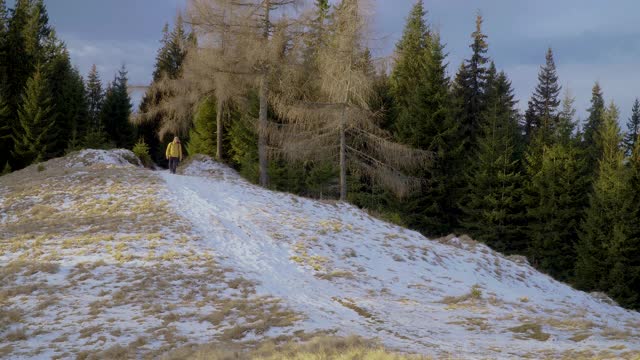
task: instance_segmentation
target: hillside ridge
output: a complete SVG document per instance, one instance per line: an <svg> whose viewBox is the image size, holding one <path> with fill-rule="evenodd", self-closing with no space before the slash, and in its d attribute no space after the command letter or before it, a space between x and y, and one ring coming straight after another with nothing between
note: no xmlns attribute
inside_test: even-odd
<svg viewBox="0 0 640 360"><path fill-rule="evenodd" d="M524 262L511 260L463 236L429 240L418 233L378 220L349 204L322 202L267 190L246 182L233 169L201 156L184 165L178 175L142 169L128 151L99 151L89 150L32 167L0 179L0 253L1 275L0 353L15 358L46 358L73 350L77 352L107 351L121 345L139 354L159 354L188 343L248 340L305 333L326 332L377 339L389 348L433 356L458 358L571 357L635 358L640 354L640 314L611 305L543 275Z"/></svg>

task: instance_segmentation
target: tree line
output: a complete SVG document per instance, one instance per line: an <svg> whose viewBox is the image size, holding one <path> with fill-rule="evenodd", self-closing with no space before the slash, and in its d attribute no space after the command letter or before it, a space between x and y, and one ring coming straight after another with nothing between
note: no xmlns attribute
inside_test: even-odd
<svg viewBox="0 0 640 360"><path fill-rule="evenodd" d="M127 73L124 66L104 90L95 65L85 81L77 68L72 66L68 50L49 23L48 15L43 0L17 0L13 9L7 8L5 0L0 1L0 165L5 173L85 147L99 148L116 147L131 147L137 131L129 121L132 106L127 90Z"/></svg>

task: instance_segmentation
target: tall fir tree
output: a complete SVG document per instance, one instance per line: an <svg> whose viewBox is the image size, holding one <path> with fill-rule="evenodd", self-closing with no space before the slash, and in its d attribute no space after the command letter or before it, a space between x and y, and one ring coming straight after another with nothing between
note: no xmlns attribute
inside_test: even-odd
<svg viewBox="0 0 640 360"><path fill-rule="evenodd" d="M22 103L19 113L19 130L16 136L15 149L14 153L18 159L18 163L20 167L48 159L55 144L56 133L54 128L55 122L55 115L51 103L51 96L47 87L47 83L44 78L40 67L37 67L31 78L27 81L27 85L22 96Z"/></svg>
<svg viewBox="0 0 640 360"><path fill-rule="evenodd" d="M7 70L8 70L6 65L8 60L7 57L7 45L9 17L9 12L5 0L0 0L0 96L6 96L5 90L5 86L7 78Z"/></svg>
<svg viewBox="0 0 640 360"><path fill-rule="evenodd" d="M429 54L430 36L425 19L426 14L422 0L418 0L414 6L407 21L402 37L396 45L396 60L390 77L391 93L394 99L395 129L399 139L403 142L415 146L419 146L417 137L421 135L417 129L423 120L423 112L417 111L416 107L422 100L417 93L419 87L426 86L427 68L430 58Z"/></svg>
<svg viewBox="0 0 640 360"><path fill-rule="evenodd" d="M627 131L625 134L623 142L625 148L625 152L627 156L631 156L636 146L638 139L640 136L640 101L637 97L634 102L632 110L632 114L627 123Z"/></svg>
<svg viewBox="0 0 640 360"><path fill-rule="evenodd" d="M2 151L0 154L0 168L4 169L9 164L10 156L11 149L6 148L12 136L12 131L9 120L10 112L9 108L7 104L4 100L2 93L0 93L0 144L3 144L0 147L0 151Z"/></svg>
<svg viewBox="0 0 640 360"><path fill-rule="evenodd" d="M584 162L580 149L570 142L560 142L549 147L542 156L539 170L531 175L528 189L535 194L527 204L528 210L528 233L529 242L527 252L530 262L539 269L563 281L567 281L572 277L575 264L575 243L587 198L588 186L584 173L585 169Z"/></svg>
<svg viewBox="0 0 640 360"><path fill-rule="evenodd" d="M210 97L200 103L194 117L194 125L189 134L189 141L187 145L187 150L189 155L200 154L204 154L213 157L215 156L216 142L216 104L214 99Z"/></svg>
<svg viewBox="0 0 640 360"><path fill-rule="evenodd" d="M88 75L86 87L87 115L87 128L84 136L82 140L82 145L86 147L97 148L107 148L110 146L108 137L105 130L105 125L102 120L101 114L105 99L105 94L101 80L96 66L94 63Z"/></svg>
<svg viewBox="0 0 640 360"><path fill-rule="evenodd" d="M7 71L6 62L7 64L7 36L9 19L9 15L5 0L0 0L0 169L3 169L9 163L12 148L11 147L12 124L10 116L10 109L6 101Z"/></svg>
<svg viewBox="0 0 640 360"><path fill-rule="evenodd" d="M563 97L561 106L562 108L559 113L557 126L555 130L555 138L557 142L564 144L569 144L573 140L577 125L575 118L577 112L574 106L575 102L575 98L568 89L566 89Z"/></svg>
<svg viewBox="0 0 640 360"><path fill-rule="evenodd" d="M558 78L554 59L552 49L548 48L545 58L545 65L541 67L538 77L538 84L531 99L530 105L532 109L532 117L529 121L530 132L526 134L527 138L536 143L538 147L551 144L555 132L558 125L559 119L558 109L561 102L559 98L561 87L558 83Z"/></svg>
<svg viewBox="0 0 640 360"><path fill-rule="evenodd" d="M4 92L5 100L9 108L9 115L11 132L15 133L19 130L18 113L21 101L21 97L26 83L33 70L35 64L31 54L27 53L26 48L24 34L24 28L29 20L30 8L30 0L17 0L10 11L5 41L5 56L1 64L6 70L5 75ZM16 147L12 136L5 144L6 150L10 149L11 151ZM13 168L17 168L21 165L11 157L10 162Z"/></svg>
<svg viewBox="0 0 640 360"><path fill-rule="evenodd" d="M600 133L600 129L604 121L605 103L602 89L597 81L592 88L591 106L588 110L589 116L584 128L583 143L584 147L587 152L589 166L595 168L603 150L599 145L600 143L597 137Z"/></svg>
<svg viewBox="0 0 640 360"><path fill-rule="evenodd" d="M622 139L618 122L618 111L613 102L605 111L603 115L603 122L599 128L597 136L598 147L602 150L593 186L593 191L589 199L589 206L586 210L584 220L582 224L578 243L576 247L577 257L575 272L575 284L580 288L586 290L606 290L608 286L610 267L608 256L609 243L622 241L625 237L621 221L624 217L625 187L625 176L624 155L620 145Z"/></svg>
<svg viewBox="0 0 640 360"><path fill-rule="evenodd" d="M60 156L69 149L79 147L81 139L85 134L84 128L87 121L87 106L82 79L76 70L72 67L69 53L61 42L54 38L49 60L44 68L50 93L52 98L52 109L56 119L56 130L61 135L57 139L53 155Z"/></svg>
<svg viewBox="0 0 640 360"><path fill-rule="evenodd" d="M124 64L107 90L103 106L101 110L100 117L110 141L117 147L122 148L131 148L134 142L135 135L133 126L129 120L131 113L132 106L127 87L127 72Z"/></svg>
<svg viewBox="0 0 640 360"><path fill-rule="evenodd" d="M617 231L616 235L608 245L608 262L611 269L606 282L608 286L608 294L621 305L629 308L640 309L640 223L637 219L640 219L640 144L636 143L629 162L629 174L623 198L624 205L622 213L623 217L620 227L622 231Z"/></svg>
<svg viewBox="0 0 640 360"><path fill-rule="evenodd" d="M450 233L457 225L458 208L456 200L458 199L463 180L459 174L462 166L460 162L463 145L459 138L459 129L452 113L449 88L450 84L446 71L445 53L438 34L434 33L428 48L426 66L426 70L420 84L415 92L412 111L420 118L411 127L416 133L404 138L403 142L420 149L432 152L435 156L431 166L420 170L415 174L424 180L420 191L408 198L402 206L406 224L427 234L436 236Z"/></svg>
<svg viewBox="0 0 640 360"><path fill-rule="evenodd" d="M86 90L87 90L86 95L89 107L88 108L89 126L92 131L95 131L102 128L102 124L100 122L100 114L104 100L104 93L98 71L97 66L93 64L88 76Z"/></svg>
<svg viewBox="0 0 640 360"><path fill-rule="evenodd" d="M476 30L471 34L473 41L470 47L472 50L472 56L462 64L455 78L453 89L453 95L456 108L457 106L456 117L460 124L460 130L465 141L465 153L469 159L475 148L477 138L482 127L483 115L482 115L487 103L485 98L488 58L486 54L488 50L487 37L482 31L483 18L479 13L476 17Z"/></svg>
<svg viewBox="0 0 640 360"><path fill-rule="evenodd" d="M499 251L510 253L523 251L525 247L523 236L525 211L522 200L522 187L523 179L517 155L517 148L519 139L518 116L511 84L504 73L495 74L495 67L491 66L488 77L492 86L487 92L487 107L485 111L482 130L478 143L478 150L473 162L474 166L467 171L469 186L467 194L461 205L465 215L462 224L465 230L477 239L482 241Z"/></svg>

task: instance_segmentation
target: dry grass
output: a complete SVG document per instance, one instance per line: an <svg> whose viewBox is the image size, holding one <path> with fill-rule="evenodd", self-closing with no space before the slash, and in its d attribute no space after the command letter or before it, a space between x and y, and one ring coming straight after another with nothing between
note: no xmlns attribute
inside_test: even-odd
<svg viewBox="0 0 640 360"><path fill-rule="evenodd" d="M316 275L316 276L324 280L332 280L338 278L351 279L355 279L355 275L352 273L348 271L342 270L336 270L326 274Z"/></svg>
<svg viewBox="0 0 640 360"><path fill-rule="evenodd" d="M531 339L541 341L546 341L550 338L550 334L544 333L540 324L532 323L526 323L519 326L507 329L512 332L518 334L514 336L519 339L527 340Z"/></svg>
<svg viewBox="0 0 640 360"><path fill-rule="evenodd" d="M471 288L470 292L459 296L448 296L441 300L441 304L442 303L449 305L461 303L468 301L473 301L482 299L482 293L481 289L479 285L475 285Z"/></svg>
<svg viewBox="0 0 640 360"><path fill-rule="evenodd" d="M376 343L356 337L341 338L333 337L318 337L305 342L293 341L282 343L275 341L266 342L256 346L238 343L217 343L194 348L188 347L176 350L163 356L161 360L247 360L251 359L270 360L280 360L284 359L295 360L326 360L330 359L343 360L355 359L362 360L425 360L429 357L393 353L384 349Z"/></svg>
<svg viewBox="0 0 640 360"><path fill-rule="evenodd" d="M331 299L339 303L343 306L352 310L362 317L378 323L383 322L375 317L372 313L358 305L354 300L347 298L341 298L334 297Z"/></svg>
<svg viewBox="0 0 640 360"><path fill-rule="evenodd" d="M27 340L27 335L25 330L24 327L20 327L10 331L5 335L4 340L8 342L14 342Z"/></svg>

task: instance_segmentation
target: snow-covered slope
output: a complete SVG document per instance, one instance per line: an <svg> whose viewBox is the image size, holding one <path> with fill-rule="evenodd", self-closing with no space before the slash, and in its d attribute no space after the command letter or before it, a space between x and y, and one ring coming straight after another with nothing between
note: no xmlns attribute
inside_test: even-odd
<svg viewBox="0 0 640 360"><path fill-rule="evenodd" d="M329 331L378 339L389 348L441 357L464 358L500 358L591 357L635 359L640 353L640 314L608 304L543 275L521 261L513 261L465 237L430 240L417 233L375 219L348 204L313 201L288 194L272 192L247 183L231 169L202 157L187 165L180 176L129 166L122 153L93 154L90 161L63 159L45 166L76 166L40 174L33 168L0 179L0 266L11 264L14 268L30 258L51 265L35 271L0 269L0 358L46 358L63 353L102 350L118 351L118 343L137 355L159 353L188 342L259 339L263 337ZM23 217L43 206L55 208L48 216L75 225L54 227L58 222L44 221L44 228L36 228ZM47 285L45 292L22 287L34 283ZM41 304L51 292L59 299L51 304ZM106 215L116 218L115 224L104 225ZM89 233L106 239L82 240Z"/></svg>

